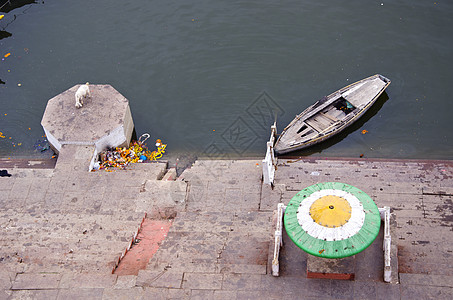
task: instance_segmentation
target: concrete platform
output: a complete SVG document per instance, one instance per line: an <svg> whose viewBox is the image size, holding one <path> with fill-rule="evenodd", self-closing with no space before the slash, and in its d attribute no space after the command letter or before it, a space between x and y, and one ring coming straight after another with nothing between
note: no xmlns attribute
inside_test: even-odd
<svg viewBox="0 0 453 300"><path fill-rule="evenodd" d="M128 100L110 85L89 85L92 97L84 100L84 106L79 109L75 107L75 94L80 85L76 85L49 100L42 119L41 123L51 146L57 153L60 152L63 145L73 145L94 146L98 152L103 151L107 147L127 146L130 141L134 127Z"/></svg>
<svg viewBox="0 0 453 300"><path fill-rule="evenodd" d="M62 160L58 162L55 169L33 169L7 168L12 177L0 177L0 299L74 299L82 297L92 299L299 299L301 295L308 299L453 299L453 242L451 236L453 225L453 163L449 161L401 161L305 158L297 160L279 160L274 190L261 183L261 159L249 160L198 161L175 181L160 181L167 169L166 164L132 164L129 170L113 172L88 172L67 168ZM287 203L301 188L324 181L338 181L352 184L370 195L380 207L388 205L393 208L398 224L396 228L400 284L383 283L382 235L370 247L356 256L354 281L306 278L307 255L291 242L284 232L280 278L271 276L272 244L272 215L279 202ZM175 218L167 236L144 270L136 275L119 276L111 273L112 267L131 240L147 211L150 218Z"/></svg>

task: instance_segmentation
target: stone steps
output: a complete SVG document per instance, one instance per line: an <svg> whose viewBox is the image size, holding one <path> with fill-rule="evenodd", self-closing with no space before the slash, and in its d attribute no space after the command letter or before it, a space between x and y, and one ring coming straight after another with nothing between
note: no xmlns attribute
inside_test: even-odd
<svg viewBox="0 0 453 300"><path fill-rule="evenodd" d="M18 260L22 259L27 267L27 272L56 272L81 271L92 272L96 271L111 272L120 255L128 246L139 227L145 214L132 211L128 213L118 213L110 215L88 215L80 212L72 214L46 213L39 214L21 213L10 210L3 212L0 221L3 235L0 241L2 251L0 256L8 259L2 262L11 269L18 268Z"/></svg>
<svg viewBox="0 0 453 300"><path fill-rule="evenodd" d="M290 287L313 296L343 296L332 292L344 287L350 290L351 284L360 288L387 290L394 286L382 284L381 269L376 270L376 277L368 277L368 268L382 268L382 242L373 243L373 248L358 255L362 268L355 282L308 281L304 276L306 255L286 237L281 253L281 278L275 278L268 274L272 257L273 223L272 216L278 202L287 202L300 190L311 184L323 181L344 181L361 189L372 197L378 206L391 205L398 223L396 233L402 272L428 273L446 275L452 273L450 242L449 196L430 195L423 192L436 187L427 181L435 182L438 187L447 186L448 178L442 177L441 165L390 162L388 167L380 162L359 161L315 160L306 159L304 164L290 163L286 166L280 165L276 175L277 183L273 190L261 184L261 161L198 161L174 182L151 179L165 169L159 165L136 164L126 171L85 173L68 173L63 177L56 173L49 178L17 177L0 188L0 193L15 191L20 193L13 198L17 205L0 211L0 252L2 272L7 277L11 271L22 272L30 278L43 272L53 272L63 276L59 286L67 291L73 285L80 288L105 288L92 282L88 274L108 274L130 242L146 211L149 218L174 218L170 231L144 270L127 284L153 296L164 289L170 299L170 291L188 291L188 297L196 298L199 292L221 292L218 296L234 291L233 297L266 298L270 292L280 295ZM42 194L40 187L45 191L44 200L31 201L29 194ZM115 295L114 290L105 289L103 295ZM75 274L83 277L66 277ZM251 293L244 295L244 288ZM154 166L157 171L147 170Z"/></svg>
<svg viewBox="0 0 453 300"><path fill-rule="evenodd" d="M193 212L187 211L178 214L166 238L160 246L158 251L150 260L145 271L140 271L137 281L139 285L146 286L153 285L154 279L161 271L170 267L171 271L181 272L210 273L236 273L259 272L265 275L268 256L269 242L271 238L271 213L247 212L233 212L229 213L209 211L205 212Z"/></svg>

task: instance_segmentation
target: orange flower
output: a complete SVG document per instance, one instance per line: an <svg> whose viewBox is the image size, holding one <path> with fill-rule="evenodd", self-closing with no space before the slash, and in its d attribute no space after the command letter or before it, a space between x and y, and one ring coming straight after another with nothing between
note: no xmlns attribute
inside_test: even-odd
<svg viewBox="0 0 453 300"><path fill-rule="evenodd" d="M365 134L369 132L366 130L362 130L362 132L360 133Z"/></svg>

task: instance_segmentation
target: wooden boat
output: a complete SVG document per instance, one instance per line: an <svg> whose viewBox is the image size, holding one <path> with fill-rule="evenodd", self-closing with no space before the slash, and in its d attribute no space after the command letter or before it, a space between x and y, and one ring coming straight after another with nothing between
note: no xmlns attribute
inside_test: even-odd
<svg viewBox="0 0 453 300"><path fill-rule="evenodd" d="M277 140L274 146L274 150L276 154L282 154L297 150L303 149L323 141L342 131L354 122L370 108L391 82L389 79L381 75L377 74L364 79L347 86L321 99L309 107L296 117L283 131Z"/></svg>

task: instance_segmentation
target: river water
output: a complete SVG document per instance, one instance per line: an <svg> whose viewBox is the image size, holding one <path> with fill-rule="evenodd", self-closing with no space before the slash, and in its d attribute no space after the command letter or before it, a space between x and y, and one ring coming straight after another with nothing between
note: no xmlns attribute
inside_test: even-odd
<svg viewBox="0 0 453 300"><path fill-rule="evenodd" d="M377 73L387 76L393 82L370 112L344 134L300 154L304 155L389 158L453 159L453 107L450 93L453 80L453 2L417 0L383 1L360 0L314 1L267 0L251 1L132 1L102 0L90 1L49 0L17 8L0 19L0 81L0 157L38 157L50 154L34 149L44 135L40 122L48 100L78 83L110 84L129 100L137 134L150 133L152 141L160 137L167 145L168 154L195 153L199 155L231 157L263 155L272 124L276 117L278 133L300 112L318 99L346 85Z"/></svg>

